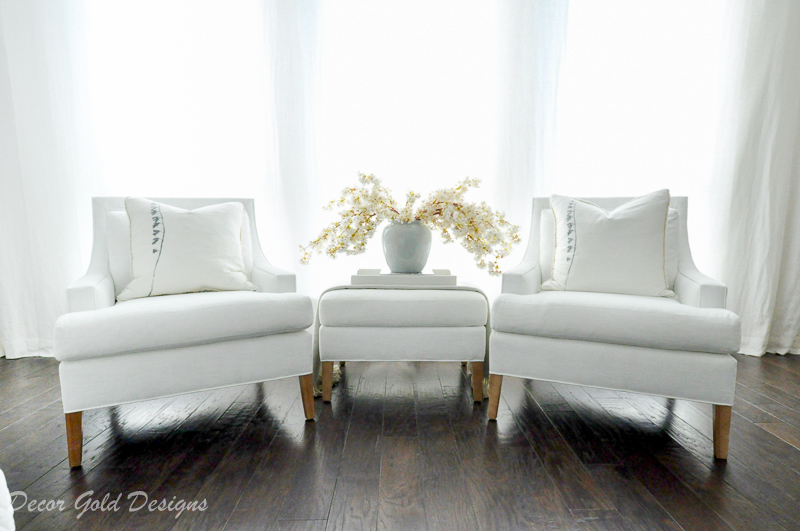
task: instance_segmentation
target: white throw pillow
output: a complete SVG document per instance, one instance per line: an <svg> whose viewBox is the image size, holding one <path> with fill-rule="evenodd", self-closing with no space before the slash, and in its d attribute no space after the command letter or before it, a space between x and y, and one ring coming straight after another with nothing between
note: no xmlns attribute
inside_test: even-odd
<svg viewBox="0 0 800 531"><path fill-rule="evenodd" d="M550 204L556 220L556 241L551 278L542 284L542 290L586 291L638 295L675 297L669 286L667 271L667 224L670 196L668 190L661 190L632 200L609 212L591 203L568 197L555 195L551 197Z"/></svg>
<svg viewBox="0 0 800 531"><path fill-rule="evenodd" d="M122 290L133 280L130 238L130 222L126 211L122 210L107 211L106 218L106 239L109 262L109 268L115 288L115 294L118 298ZM245 209L243 214L241 244L245 270L248 279L250 281L253 267L253 255L251 235L250 218Z"/></svg>
<svg viewBox="0 0 800 531"><path fill-rule="evenodd" d="M255 290L255 286L246 277L242 249L242 225L244 213L243 204L234 202L218 204L192 210L185 210L142 198L126 198L125 203L130 225L130 243L133 279L118 296L119 301L151 296L206 291Z"/></svg>
<svg viewBox="0 0 800 531"><path fill-rule="evenodd" d="M555 247L555 220L551 209L546 209L541 212L540 223L540 249L539 259L542 279L551 279ZM666 233L667 235L666 269L669 289L673 288L678 273L679 251L679 213L675 208L669 208Z"/></svg>

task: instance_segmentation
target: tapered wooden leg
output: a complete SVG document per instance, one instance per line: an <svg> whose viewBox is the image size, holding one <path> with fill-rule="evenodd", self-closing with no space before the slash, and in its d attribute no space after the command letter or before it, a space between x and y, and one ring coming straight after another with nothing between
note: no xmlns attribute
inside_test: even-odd
<svg viewBox="0 0 800 531"><path fill-rule="evenodd" d="M323 402L330 402L332 393L333 367L333 362L322 362L322 392Z"/></svg>
<svg viewBox="0 0 800 531"><path fill-rule="evenodd" d="M307 374L299 377L302 401L306 420L313 420L315 415L313 388L313 378L312 374Z"/></svg>
<svg viewBox="0 0 800 531"><path fill-rule="evenodd" d="M472 380L473 398L475 402L482 402L483 398L483 362L471 362Z"/></svg>
<svg viewBox="0 0 800 531"><path fill-rule="evenodd" d="M71 468L80 467L82 462L82 444L83 440L82 427L82 412L65 413L68 453L68 460Z"/></svg>
<svg viewBox="0 0 800 531"><path fill-rule="evenodd" d="M489 379L489 406L488 415L490 420L496 420L498 411L500 397L503 377L500 375L490 374Z"/></svg>
<svg viewBox="0 0 800 531"><path fill-rule="evenodd" d="M729 444L732 409L732 406L718 405L713 405L713 442L715 458L720 459L727 460Z"/></svg>

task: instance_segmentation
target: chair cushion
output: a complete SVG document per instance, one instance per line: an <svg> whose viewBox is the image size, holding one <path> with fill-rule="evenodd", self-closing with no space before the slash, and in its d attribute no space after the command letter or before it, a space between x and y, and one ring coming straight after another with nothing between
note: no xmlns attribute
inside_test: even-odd
<svg viewBox="0 0 800 531"><path fill-rule="evenodd" d="M244 205L239 202L220 203L191 210L187 210L144 198L129 197L124 200L130 223L130 239L132 280L117 297L118 301L161 295L211 291L256 291L256 286L249 281L246 274L242 249L242 228L244 217Z"/></svg>
<svg viewBox="0 0 800 531"><path fill-rule="evenodd" d="M309 297L293 293L282 294L238 292L210 292L163 296L136 299L98 310L64 314L57 320L54 335L54 352L57 359L64 361L220 342L251 337L257 337L303 330L312 324L314 315Z"/></svg>
<svg viewBox="0 0 800 531"><path fill-rule="evenodd" d="M449 290L385 289L345 289L327 292L321 297L319 309L320 324L324 326L341 327L412 327L485 326L488 320L488 305L486 299L482 294L472 291Z"/></svg>
<svg viewBox="0 0 800 531"><path fill-rule="evenodd" d="M552 270L555 248L555 219L551 209L544 209L540 217L540 235L539 256L542 279L546 280L552 278ZM666 234L666 268L669 290L673 289L678 272L679 254L679 230L680 224L678 210L669 207L667 219Z"/></svg>
<svg viewBox="0 0 800 531"><path fill-rule="evenodd" d="M672 299L643 296L582 292L542 292L534 295L503 294L493 303L492 328L497 331L546 337L600 342L662 349L716 353L736 353L740 348L740 321L737 315L725 309L701 308L685 305Z"/></svg>
<svg viewBox="0 0 800 531"><path fill-rule="evenodd" d="M108 211L106 215L106 240L109 258L109 268L115 288L115 293L118 297L123 289L133 280L131 252L130 223L126 210ZM253 256L250 220L246 210L244 210L243 215L241 239L245 275L250 281L253 268Z"/></svg>
<svg viewBox="0 0 800 531"><path fill-rule="evenodd" d="M630 200L610 212L592 203L564 196L552 195L550 202L556 222L554 259L551 278L542 283L541 290L594 292L673 297L674 293L669 289L666 268L666 228L670 198L669 191L665 189Z"/></svg>

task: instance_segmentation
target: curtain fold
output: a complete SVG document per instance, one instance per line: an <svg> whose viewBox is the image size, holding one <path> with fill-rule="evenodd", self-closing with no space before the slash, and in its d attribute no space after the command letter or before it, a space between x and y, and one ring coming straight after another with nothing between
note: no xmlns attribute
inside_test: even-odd
<svg viewBox="0 0 800 531"><path fill-rule="evenodd" d="M525 231L530 225L530 201L532 197L549 193L555 153L554 144L559 71L567 37L567 20L569 5L568 0L509 0L500 3L500 33L502 37L500 49L500 110L498 168L495 194L498 206Z"/></svg>
<svg viewBox="0 0 800 531"><path fill-rule="evenodd" d="M299 2L288 2L280 0L263 0L266 53L269 82L268 93L270 158L267 170L267 193L269 223L270 227L282 227L272 235L274 252L267 252L268 258L297 273L299 292L307 292L310 274L307 268L295 268L299 259L298 247L317 229L315 223L320 204L317 194L317 181L315 139L316 95L318 84L318 48L319 2L315 0Z"/></svg>
<svg viewBox="0 0 800 531"><path fill-rule="evenodd" d="M0 186L2 201L0 209L0 354L12 358L34 355L49 355L54 321L66 309L65 287L81 273L81 252L77 198L81 191L82 175L85 171L81 137L85 137L80 113L81 99L75 92L75 74L81 67L73 61L77 45L75 37L80 27L79 2L60 4L41 0L5 1L0 4Z"/></svg>
<svg viewBox="0 0 800 531"><path fill-rule="evenodd" d="M300 291L304 272L297 266L298 244L307 238L310 212L317 210L313 138L316 50L316 2L288 2L277 0L246 0L229 5L219 2L197 4L187 0L123 2L91 0L57 3L46 0L0 0L0 250L0 354L10 358L51 354L53 328L56 318L66 311L65 288L85 272L91 249L91 196L106 195L255 197L261 240L268 258L281 267L299 272Z"/></svg>
<svg viewBox="0 0 800 531"><path fill-rule="evenodd" d="M739 49L740 64L735 69L734 90L729 110L731 134L722 153L720 182L727 187L727 218L724 224L724 242L726 249L722 263L723 277L729 288L728 306L742 317L742 353L761 356L766 352L800 354L800 59L800 3L793 0L761 0L734 3L733 20L738 21L741 33L733 37Z"/></svg>

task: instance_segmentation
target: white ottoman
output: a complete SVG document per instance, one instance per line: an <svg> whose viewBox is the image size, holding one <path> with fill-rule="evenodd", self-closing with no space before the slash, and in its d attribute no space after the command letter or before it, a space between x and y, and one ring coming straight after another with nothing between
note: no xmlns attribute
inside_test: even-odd
<svg viewBox="0 0 800 531"><path fill-rule="evenodd" d="M460 286L425 288L344 286L323 293L319 301L318 332L319 354L322 365L323 400L329 403L331 396L333 362L358 361L433 361L472 362L473 399L478 402L483 399L482 387L484 363L487 347L489 305L485 295L477 289Z"/></svg>

